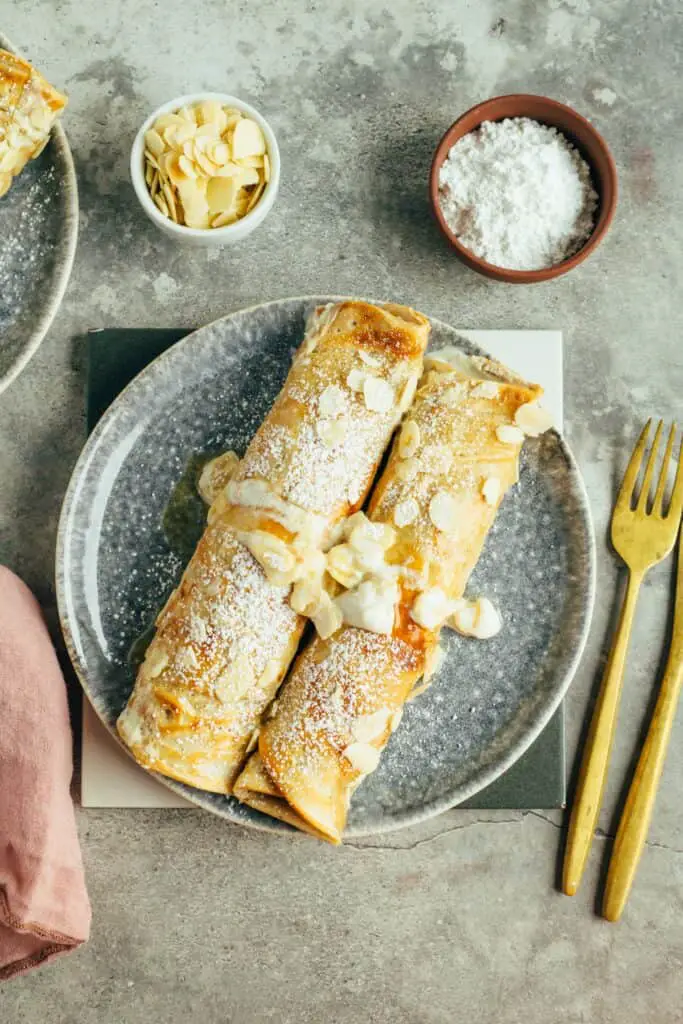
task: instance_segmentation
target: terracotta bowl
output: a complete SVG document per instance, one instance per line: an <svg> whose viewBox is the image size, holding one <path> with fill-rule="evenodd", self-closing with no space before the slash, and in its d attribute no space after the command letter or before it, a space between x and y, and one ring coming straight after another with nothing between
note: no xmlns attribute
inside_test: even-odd
<svg viewBox="0 0 683 1024"><path fill-rule="evenodd" d="M614 161L603 138L587 120L569 107L551 99L540 96L519 94L493 98L477 105L466 112L446 131L437 148L431 166L429 186L431 205L440 228L462 261L474 270L490 278L511 283L536 283L560 276L581 263L599 244L609 229L617 204L617 175ZM563 133L582 155L590 167L593 184L599 198L596 213L596 222L592 234L580 250L568 259L547 269L528 271L511 270L496 266L479 258L461 244L446 222L439 204L439 171L451 148L457 140L474 130L484 121L495 121L518 117L527 117L556 128Z"/></svg>

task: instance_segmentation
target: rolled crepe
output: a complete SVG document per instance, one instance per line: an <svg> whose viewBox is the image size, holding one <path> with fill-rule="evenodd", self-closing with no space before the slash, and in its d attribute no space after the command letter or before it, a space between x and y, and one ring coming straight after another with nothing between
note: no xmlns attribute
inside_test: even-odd
<svg viewBox="0 0 683 1024"><path fill-rule="evenodd" d="M265 707L271 702L294 656L306 620L292 610L289 601L292 582L312 567L342 521L362 504L392 433L413 396L420 375L429 328L427 319L407 307L346 302L316 310L282 391L230 480L224 485L211 505L206 529L180 583L156 621L156 632L138 673L135 688L117 723L119 735L141 765L194 787L228 794Z"/></svg>
<svg viewBox="0 0 683 1024"><path fill-rule="evenodd" d="M424 377L369 506L368 515L373 524L392 524L395 540L385 553L384 585L376 587L371 578L337 600L356 623L346 624L327 640L316 636L299 657L275 704L274 712L261 731L257 747L233 789L240 801L332 843L340 843L352 794L363 778L377 766L381 752L400 719L403 706L421 677L430 671L438 655L438 631L463 594L503 495L518 478L518 458L524 436L516 420L533 433L541 415L535 401L542 389L523 382L499 364L484 359L460 360L456 367L436 357ZM364 613L370 622L381 623L380 606L393 570L396 602L390 614L388 634L360 628ZM365 612L359 598L365 587Z"/></svg>
<svg viewBox="0 0 683 1024"><path fill-rule="evenodd" d="M28 62L5 50L0 49L0 197L7 192L14 177L20 173L28 161L38 155L47 143L53 125L66 104L66 98L50 85Z"/></svg>

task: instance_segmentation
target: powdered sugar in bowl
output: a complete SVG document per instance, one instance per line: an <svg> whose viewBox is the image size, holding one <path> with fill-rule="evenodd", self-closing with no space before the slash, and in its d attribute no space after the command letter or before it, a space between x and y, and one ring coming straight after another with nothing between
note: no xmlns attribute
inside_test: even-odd
<svg viewBox="0 0 683 1024"><path fill-rule="evenodd" d="M610 226L616 204L617 184L615 164L603 139L587 120L567 106L541 96L513 95L491 99L473 108L455 122L441 140L434 157L430 177L430 198L437 222L463 262L488 277L513 283L532 283L560 276L578 264L596 248Z"/></svg>

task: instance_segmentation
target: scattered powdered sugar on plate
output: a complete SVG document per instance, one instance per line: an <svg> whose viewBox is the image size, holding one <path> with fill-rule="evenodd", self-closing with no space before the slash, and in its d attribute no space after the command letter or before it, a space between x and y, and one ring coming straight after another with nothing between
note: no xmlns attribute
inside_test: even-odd
<svg viewBox="0 0 683 1024"><path fill-rule="evenodd" d="M51 258L55 243L50 231L46 231L46 223L52 214L56 176L54 167L50 167L39 176L23 184L21 177L14 183L8 195L0 204L0 332L4 332L18 320L24 310L27 299L40 284L40 275L45 261ZM23 172L28 175L32 167Z"/></svg>
<svg viewBox="0 0 683 1024"><path fill-rule="evenodd" d="M501 268L524 271L544 269L558 264L576 253L589 238L593 230L598 197L593 187L588 165L560 131L528 118L514 118L496 122L483 122L477 129L458 140L451 149L439 172L440 206L447 223L463 245L478 257Z"/></svg>

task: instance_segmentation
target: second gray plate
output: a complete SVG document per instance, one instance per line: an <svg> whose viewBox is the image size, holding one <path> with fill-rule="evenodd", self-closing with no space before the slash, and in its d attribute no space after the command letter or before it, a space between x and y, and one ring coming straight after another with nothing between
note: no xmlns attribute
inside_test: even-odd
<svg viewBox="0 0 683 1024"><path fill-rule="evenodd" d="M41 343L60 305L72 269L78 233L78 200L76 175L68 142L63 128L58 122L53 129L50 140L40 156L30 162L13 183L6 195L0 199L0 392L11 383L26 365ZM0 48L14 50L9 41L0 34Z"/></svg>
<svg viewBox="0 0 683 1024"><path fill-rule="evenodd" d="M182 574L184 560L169 547L162 526L163 510L190 457L197 452L232 448L242 452L280 390L310 308L333 297L311 297L277 301L238 312L200 329L167 351L141 373L110 406L91 435L77 463L63 505L58 538L57 583L61 621L73 663L94 709L111 733L135 681L127 654ZM377 769L354 795L347 835L371 834L407 826L461 802L489 784L521 756L552 716L570 683L584 645L592 609L595 571L592 526L582 480L570 451L556 432L526 443L519 485L506 497L470 583L469 592L488 595L501 610L505 627L495 639L479 643L450 633L445 637L446 659L430 689L410 704ZM206 810L242 824L284 832L290 828L226 798L160 779ZM455 343L470 352L479 351L444 323L432 319L432 349Z"/></svg>

